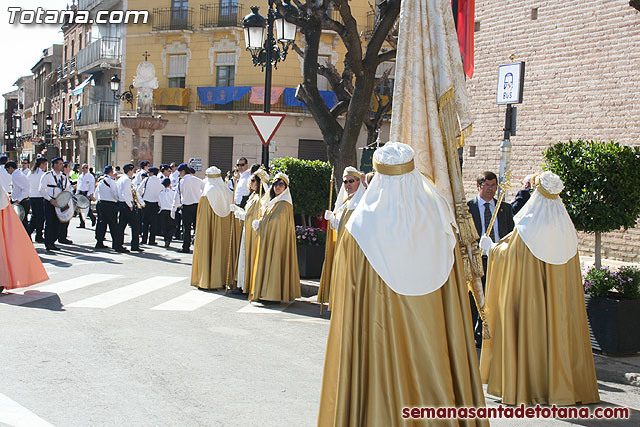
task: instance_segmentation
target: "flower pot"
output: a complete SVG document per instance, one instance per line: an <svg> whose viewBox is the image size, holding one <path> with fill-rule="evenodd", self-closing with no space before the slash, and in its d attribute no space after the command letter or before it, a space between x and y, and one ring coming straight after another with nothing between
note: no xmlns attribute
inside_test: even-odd
<svg viewBox="0 0 640 427"><path fill-rule="evenodd" d="M321 245L314 246L310 245L303 245L297 244L297 253L300 275L303 278L320 278L322 272L322 268L324 260L325 246Z"/></svg>
<svg viewBox="0 0 640 427"><path fill-rule="evenodd" d="M603 297L595 297L585 294L585 298L590 335L593 348L611 354L633 354L640 351L640 300L620 300Z"/></svg>

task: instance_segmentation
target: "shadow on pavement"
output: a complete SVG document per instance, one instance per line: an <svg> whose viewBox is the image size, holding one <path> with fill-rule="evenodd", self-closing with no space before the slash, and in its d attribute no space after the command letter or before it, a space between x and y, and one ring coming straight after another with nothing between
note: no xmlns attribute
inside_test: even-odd
<svg viewBox="0 0 640 427"><path fill-rule="evenodd" d="M31 308L44 309L52 311L65 311L62 303L58 294L50 292L40 292L36 290L29 291L25 291L24 294L4 293L0 294L0 304L3 304Z"/></svg>

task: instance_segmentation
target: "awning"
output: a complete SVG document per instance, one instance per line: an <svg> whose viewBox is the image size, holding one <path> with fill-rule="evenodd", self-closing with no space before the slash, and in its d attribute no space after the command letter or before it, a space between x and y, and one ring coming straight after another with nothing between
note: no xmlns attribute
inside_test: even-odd
<svg viewBox="0 0 640 427"><path fill-rule="evenodd" d="M73 95L80 95L83 91L85 87L89 84L93 77L93 75L92 75L84 81L73 90Z"/></svg>

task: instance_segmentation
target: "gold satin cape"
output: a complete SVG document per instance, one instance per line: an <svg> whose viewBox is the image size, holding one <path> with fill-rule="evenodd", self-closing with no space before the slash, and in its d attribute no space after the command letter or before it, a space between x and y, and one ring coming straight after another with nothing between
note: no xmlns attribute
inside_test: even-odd
<svg viewBox="0 0 640 427"><path fill-rule="evenodd" d="M548 264L535 257L526 246L516 230L506 236L491 250L488 261L486 288L486 313L492 339L483 341L480 365L482 381L488 384L487 393L503 398L502 403L513 405L523 403L527 405L543 404L572 405L578 402L585 404L599 402L595 370L588 329L579 258L578 254L564 265Z"/></svg>
<svg viewBox="0 0 640 427"><path fill-rule="evenodd" d="M258 250L255 260L252 275L251 288L249 299L254 300L260 299L264 300L285 302L294 300L301 297L300 280L297 256L295 228L292 205L284 200L276 203L265 212L258 230Z"/></svg>
<svg viewBox="0 0 640 427"><path fill-rule="evenodd" d="M207 196L202 196L198 205L191 279L191 285L203 289L219 289L225 286L229 250L228 250L231 226L231 218L233 214L223 217L216 215L210 205Z"/></svg>
<svg viewBox="0 0 640 427"><path fill-rule="evenodd" d="M333 294L331 292L331 277L334 260L335 251L340 237L341 236L346 224L354 210L346 210L343 214L340 220L338 230L334 230L330 228L330 232L327 233L325 252L325 256L320 281L317 299L319 303L329 303L328 309L331 310Z"/></svg>
<svg viewBox="0 0 640 427"><path fill-rule="evenodd" d="M327 345L319 411L318 426L342 426L392 427L410 425L464 425L489 424L479 420L403 420L402 407L485 407L471 322L468 293L459 248L455 248L455 262L448 280L441 288L424 296L406 296L398 294L389 288L374 270L351 234L345 229L335 253L332 277L335 296Z"/></svg>
<svg viewBox="0 0 640 427"><path fill-rule="evenodd" d="M261 203L259 194L253 193L251 198L247 203L248 207L246 213L244 222L245 242L245 259L244 286L243 293L249 293L254 263L258 249L258 234L252 227L253 220L259 219Z"/></svg>

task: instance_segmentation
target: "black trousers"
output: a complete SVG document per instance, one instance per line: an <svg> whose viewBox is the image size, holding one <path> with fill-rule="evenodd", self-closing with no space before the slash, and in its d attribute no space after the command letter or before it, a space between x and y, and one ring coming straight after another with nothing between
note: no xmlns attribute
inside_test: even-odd
<svg viewBox="0 0 640 427"><path fill-rule="evenodd" d="M119 233L118 232L119 241L119 247L122 247L124 240L124 235L127 224L131 230L131 250L137 250L140 246L140 241L139 237L140 231L140 212L135 206L132 211L125 202L118 202L119 221L118 219Z"/></svg>
<svg viewBox="0 0 640 427"><path fill-rule="evenodd" d="M69 222L60 222L59 227L58 239L59 241L63 241L68 238L68 234Z"/></svg>
<svg viewBox="0 0 640 427"><path fill-rule="evenodd" d="M156 202L149 202L145 201L145 206L142 210L142 237L141 239L143 244L147 244L147 238L150 243L155 242L155 237L159 234L158 230L159 226L159 204Z"/></svg>
<svg viewBox="0 0 640 427"><path fill-rule="evenodd" d="M59 232L60 223L56 214L54 206L47 200L43 198L43 208L45 216L44 236L45 242L45 247L49 248L53 246L58 238Z"/></svg>
<svg viewBox="0 0 640 427"><path fill-rule="evenodd" d="M35 229L36 233L36 239L38 240L42 239L45 219L45 215L43 202L44 198L39 197L37 198L31 198L30 201L32 212L31 218L30 218L28 231L30 235Z"/></svg>
<svg viewBox="0 0 640 427"><path fill-rule="evenodd" d="M87 217L93 221L96 221L96 218L92 211L91 207L90 205L88 212ZM79 214L80 224L84 226L85 222L81 212L79 212ZM85 196L88 197L88 191L80 191L77 193Z"/></svg>
<svg viewBox="0 0 640 427"><path fill-rule="evenodd" d="M169 245L171 241L175 231L175 221L171 218L170 214L170 210L162 210L159 215L160 225L160 232L164 238L165 247Z"/></svg>
<svg viewBox="0 0 640 427"><path fill-rule="evenodd" d="M177 239L181 238L180 237L181 230L182 226L182 212L181 208L178 208L175 213L175 218L174 223L175 221L175 226L174 237Z"/></svg>
<svg viewBox="0 0 640 427"><path fill-rule="evenodd" d="M24 227L28 234L30 234L30 230L29 226L28 215L30 212L30 208L31 204L29 198L26 198L19 202L19 204L23 207L25 214L22 223Z"/></svg>
<svg viewBox="0 0 640 427"><path fill-rule="evenodd" d="M183 205L181 209L182 209L183 236L183 250L189 250L191 245L191 226L195 231L197 209L198 205L197 203L189 205Z"/></svg>
<svg viewBox="0 0 640 427"><path fill-rule="evenodd" d="M470 300L472 319L472 323L474 327L474 336L477 347L481 347L482 343L482 321L479 315L476 305L475 300L471 292L469 294ZM487 256L482 255L482 259L483 267L485 275L482 278L482 283L483 293L485 290L486 279L487 265Z"/></svg>
<svg viewBox="0 0 640 427"><path fill-rule="evenodd" d="M108 201L98 201L96 207L98 215L98 220L95 233L95 237L98 244L103 244L108 225L112 243L112 248L115 249L119 248L118 243L119 230L118 223L118 206L116 202Z"/></svg>

